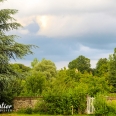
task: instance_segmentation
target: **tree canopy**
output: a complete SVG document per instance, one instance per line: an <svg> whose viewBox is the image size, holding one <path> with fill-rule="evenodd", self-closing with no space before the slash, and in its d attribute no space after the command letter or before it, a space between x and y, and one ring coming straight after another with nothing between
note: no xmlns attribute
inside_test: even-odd
<svg viewBox="0 0 116 116"><path fill-rule="evenodd" d="M69 61L68 68L70 69L74 69L74 68L79 70L80 72L84 73L84 71L90 71L90 65L91 67L90 63L90 59L89 59L84 56L80 55L79 57L75 59L70 62Z"/></svg>
<svg viewBox="0 0 116 116"><path fill-rule="evenodd" d="M116 49L115 47L114 52L113 54L109 56L109 74L108 81L109 79L109 84L113 86L112 92L116 92Z"/></svg>
<svg viewBox="0 0 116 116"><path fill-rule="evenodd" d="M98 76L102 76L108 72L108 59L106 58L100 58L97 63L96 66L96 75Z"/></svg>
<svg viewBox="0 0 116 116"><path fill-rule="evenodd" d="M52 79L50 78L55 77L56 73L56 68L55 64L51 61L50 60L42 59L41 61L37 63L33 69L33 70L42 72L42 74L43 72L46 77L46 79ZM34 58L34 60L33 63L35 60Z"/></svg>

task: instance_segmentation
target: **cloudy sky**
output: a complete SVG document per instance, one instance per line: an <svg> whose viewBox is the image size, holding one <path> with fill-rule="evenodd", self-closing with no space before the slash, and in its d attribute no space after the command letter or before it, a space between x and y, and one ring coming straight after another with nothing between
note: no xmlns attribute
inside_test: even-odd
<svg viewBox="0 0 116 116"><path fill-rule="evenodd" d="M0 9L5 8L9 8L16 9L19 11L15 16L18 22L22 24L23 28L16 31L12 31L11 33L15 34L21 37L16 41L26 44L31 44L38 45L40 49L33 49L34 54L28 56L21 60L16 61L24 64L28 66L30 66L30 62L35 58L39 58L37 59L40 60L44 58L51 60L55 63L58 69L59 69L65 66L67 67L68 63L72 60L76 58L80 55L83 55L91 60L91 67L95 67L96 62L101 58L108 58L110 53L111 55L116 45L116 0L8 0L3 3L0 3Z"/></svg>

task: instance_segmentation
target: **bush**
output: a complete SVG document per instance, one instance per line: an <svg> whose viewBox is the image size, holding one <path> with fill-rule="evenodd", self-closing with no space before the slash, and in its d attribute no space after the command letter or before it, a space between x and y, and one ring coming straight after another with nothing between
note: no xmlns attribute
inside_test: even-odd
<svg viewBox="0 0 116 116"><path fill-rule="evenodd" d="M95 98L94 106L95 108L95 116L104 116L108 115L108 111L109 113L107 102L105 96L104 96L100 94L98 94Z"/></svg>
<svg viewBox="0 0 116 116"><path fill-rule="evenodd" d="M20 109L16 112L19 114L24 114L25 113L25 109L23 108Z"/></svg>
<svg viewBox="0 0 116 116"><path fill-rule="evenodd" d="M45 97L45 104L42 105L41 103L42 107L45 109L42 110L46 110L46 113L51 114L57 115L58 114L62 114L66 115L71 114L71 102L72 102L70 98L70 96L49 96L49 95ZM43 106L44 105L44 107Z"/></svg>
<svg viewBox="0 0 116 116"><path fill-rule="evenodd" d="M22 114L32 114L33 113L33 109L31 108L25 108L27 109L22 108L18 110L17 113Z"/></svg>
<svg viewBox="0 0 116 116"><path fill-rule="evenodd" d="M32 114L33 110L32 108L29 108L25 109L25 114Z"/></svg>
<svg viewBox="0 0 116 116"><path fill-rule="evenodd" d="M109 112L109 116L113 116L116 115L116 101L114 100L110 101L107 101L108 108Z"/></svg>
<svg viewBox="0 0 116 116"><path fill-rule="evenodd" d="M34 109L33 110L34 113L39 113L42 114L40 113L45 114L47 110L47 108L46 103L43 101L41 102L37 102L37 104L36 104Z"/></svg>

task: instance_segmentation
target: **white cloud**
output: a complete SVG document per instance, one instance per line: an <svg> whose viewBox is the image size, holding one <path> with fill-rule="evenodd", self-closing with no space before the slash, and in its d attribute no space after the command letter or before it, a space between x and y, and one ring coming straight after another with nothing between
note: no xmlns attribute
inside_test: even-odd
<svg viewBox="0 0 116 116"><path fill-rule="evenodd" d="M70 0L7 0L7 2L6 2L1 6L5 7L14 8L20 10L22 15L26 13L28 15L36 13L41 14L59 14L63 13L61 14L67 13L67 14L71 13L71 14L73 13L84 12L82 11L87 12L93 12L97 11L98 12L102 10L102 11L107 10L108 12L109 8L111 9L115 8L115 0L72 0L74 1Z"/></svg>
<svg viewBox="0 0 116 116"><path fill-rule="evenodd" d="M58 70L65 67L66 68L68 68L68 65L69 61L58 61L60 62L55 62L55 64L57 68L57 70Z"/></svg>
<svg viewBox="0 0 116 116"><path fill-rule="evenodd" d="M40 27L40 29L38 33L39 35L43 35L49 37L67 37L71 36L73 37L77 37L88 34L99 33L108 33L115 34L116 26L116 21L114 17L109 17L108 15L99 13L101 14L95 14L77 15L70 15L62 16L64 15L56 16L47 15L41 16L37 16L36 20L38 24Z"/></svg>
<svg viewBox="0 0 116 116"><path fill-rule="evenodd" d="M98 60L91 60L91 62L90 60L91 68L95 68L96 66L96 62L97 64Z"/></svg>
<svg viewBox="0 0 116 116"><path fill-rule="evenodd" d="M39 35L43 35L49 37L58 37L81 36L89 33L91 34L95 32L98 33L107 33L105 32L114 33L115 35L116 25L116 21L114 15L115 14L110 14L115 11L116 13L116 9L115 5L116 1L114 0L66 0L18 0L7 0L7 1L2 4L1 3L1 8L12 8L20 10L18 11L20 12L16 15L16 19L17 17L19 23L20 23L24 26L31 24L35 19L40 27L40 29L38 33Z"/></svg>
<svg viewBox="0 0 116 116"><path fill-rule="evenodd" d="M33 16L22 17L16 16L17 22L21 24L23 27L27 26L32 23L34 22L36 16L32 15Z"/></svg>

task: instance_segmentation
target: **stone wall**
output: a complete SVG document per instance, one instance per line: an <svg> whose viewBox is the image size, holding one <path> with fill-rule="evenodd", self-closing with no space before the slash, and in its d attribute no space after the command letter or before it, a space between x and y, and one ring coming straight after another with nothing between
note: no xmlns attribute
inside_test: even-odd
<svg viewBox="0 0 116 116"><path fill-rule="evenodd" d="M109 101L111 101L116 100L116 97L109 97L109 96L105 98Z"/></svg>
<svg viewBox="0 0 116 116"><path fill-rule="evenodd" d="M34 107L38 101L39 102L40 102L44 99L41 97L15 97L13 101L13 105L14 109L13 107L14 111L16 111L22 108L34 108Z"/></svg>

